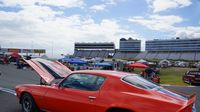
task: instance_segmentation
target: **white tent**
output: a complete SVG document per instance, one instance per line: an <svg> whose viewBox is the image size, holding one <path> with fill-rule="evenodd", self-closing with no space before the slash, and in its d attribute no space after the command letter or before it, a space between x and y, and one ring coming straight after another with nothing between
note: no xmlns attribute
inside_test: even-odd
<svg viewBox="0 0 200 112"><path fill-rule="evenodd" d="M170 61L165 59L163 61L162 59L159 63L159 65L167 64L167 66L171 66L172 65Z"/></svg>
<svg viewBox="0 0 200 112"><path fill-rule="evenodd" d="M41 58L44 59L48 59L48 56L46 55L42 55Z"/></svg>
<svg viewBox="0 0 200 112"><path fill-rule="evenodd" d="M142 63L146 63L147 61L143 59L141 59L136 62Z"/></svg>

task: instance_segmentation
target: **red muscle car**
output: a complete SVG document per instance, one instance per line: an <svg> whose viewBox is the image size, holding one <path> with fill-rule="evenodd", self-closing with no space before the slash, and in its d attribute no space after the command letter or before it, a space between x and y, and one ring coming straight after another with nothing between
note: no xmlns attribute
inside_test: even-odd
<svg viewBox="0 0 200 112"><path fill-rule="evenodd" d="M41 84L28 84L20 85L16 86L16 92L20 103L22 107L23 112L35 112L39 111L52 112L192 112L192 110L196 97L195 95L188 96L170 91L158 85L148 81L136 74L132 74L124 72L111 71L91 70L75 71L73 72L59 62L55 62L39 59L33 59L26 62L42 77Z"/></svg>

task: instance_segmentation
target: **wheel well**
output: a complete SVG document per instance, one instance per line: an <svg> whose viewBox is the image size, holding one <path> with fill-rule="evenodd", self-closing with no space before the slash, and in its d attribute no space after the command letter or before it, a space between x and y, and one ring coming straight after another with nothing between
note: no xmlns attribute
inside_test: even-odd
<svg viewBox="0 0 200 112"><path fill-rule="evenodd" d="M19 99L20 99L19 102L21 105L22 101L22 97L24 94L28 94L32 96L29 92L22 92Z"/></svg>
<svg viewBox="0 0 200 112"><path fill-rule="evenodd" d="M122 108L118 108L112 107L114 108L110 108L105 112L135 112L129 109Z"/></svg>

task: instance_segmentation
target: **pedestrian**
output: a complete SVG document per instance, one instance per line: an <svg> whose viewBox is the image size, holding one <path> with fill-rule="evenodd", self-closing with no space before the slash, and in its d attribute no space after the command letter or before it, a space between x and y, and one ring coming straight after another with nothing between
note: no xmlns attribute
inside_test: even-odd
<svg viewBox="0 0 200 112"><path fill-rule="evenodd" d="M29 60L33 58L31 56L33 55L30 55L26 57L26 60Z"/></svg>

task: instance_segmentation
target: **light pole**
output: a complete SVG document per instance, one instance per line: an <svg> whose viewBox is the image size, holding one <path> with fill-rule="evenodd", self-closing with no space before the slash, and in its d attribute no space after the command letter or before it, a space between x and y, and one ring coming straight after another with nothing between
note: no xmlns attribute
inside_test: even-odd
<svg viewBox="0 0 200 112"><path fill-rule="evenodd" d="M52 39L52 57L53 59L54 47L54 43Z"/></svg>

